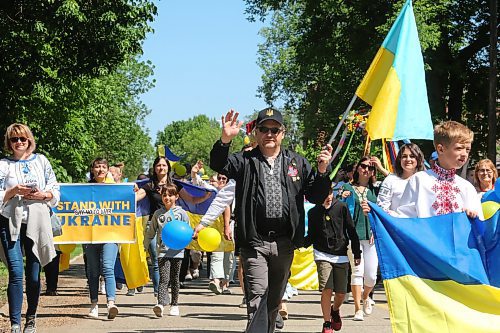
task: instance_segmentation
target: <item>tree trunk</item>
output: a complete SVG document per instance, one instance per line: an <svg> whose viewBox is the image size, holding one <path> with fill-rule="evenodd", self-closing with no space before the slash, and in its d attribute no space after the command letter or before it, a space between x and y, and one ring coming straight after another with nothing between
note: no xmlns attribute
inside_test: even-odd
<svg viewBox="0 0 500 333"><path fill-rule="evenodd" d="M490 0L490 39L489 60L490 64L489 75L489 90L488 113L488 144L487 155L490 160L496 163L496 136L497 128L496 110L497 74L497 21L497 0Z"/></svg>

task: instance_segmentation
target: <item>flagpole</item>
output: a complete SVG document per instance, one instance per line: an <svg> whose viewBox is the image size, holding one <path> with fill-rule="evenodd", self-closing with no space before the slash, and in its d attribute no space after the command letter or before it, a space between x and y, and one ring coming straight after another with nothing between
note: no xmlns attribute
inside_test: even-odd
<svg viewBox="0 0 500 333"><path fill-rule="evenodd" d="M357 97L355 93L351 101L345 111L342 118L341 119L330 139L327 143L331 145L338 133L341 127L348 115Z"/></svg>

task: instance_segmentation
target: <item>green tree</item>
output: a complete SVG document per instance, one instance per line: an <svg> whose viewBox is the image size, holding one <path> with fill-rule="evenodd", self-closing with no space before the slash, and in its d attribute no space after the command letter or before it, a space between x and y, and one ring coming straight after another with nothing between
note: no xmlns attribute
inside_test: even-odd
<svg viewBox="0 0 500 333"><path fill-rule="evenodd" d="M318 140L318 132L331 133L338 122L337 118L344 110L405 1L391 2L377 0L348 2L332 0L309 1L255 0L246 0L249 20L262 19L270 24L261 31L264 41L259 48L259 63L264 72L260 93L270 105L279 99L284 100L287 107L293 110L304 127L304 144ZM427 86L433 120L450 119L466 122L476 133L484 133L486 100L483 95L487 92L486 79L487 57L485 51L488 44L488 7L486 1L470 0L459 1L441 0L418 0L413 4L426 66ZM475 143L475 152L484 151L484 136L480 136ZM359 100L355 107L365 107Z"/></svg>
<svg viewBox="0 0 500 333"><path fill-rule="evenodd" d="M151 154L152 148L143 125L144 116L149 112L137 97L152 86L149 77L152 73L151 64L138 62L136 58L142 51L142 42L156 13L156 8L151 1L103 0L98 3L72 0L55 1L51 0L33 1L22 0L1 4L0 9L0 81L2 113L0 120L0 136L10 123L21 122L28 124L35 134L40 151L46 154L51 160L60 181L82 181L91 159L99 155L107 157L113 162L124 161L131 176L141 171L142 159Z"/></svg>
<svg viewBox="0 0 500 333"><path fill-rule="evenodd" d="M158 132L156 142L156 146L163 144L169 147L174 154L182 157L181 161L193 164L198 160L202 160L205 164L206 170L210 175L211 171L208 166L210 151L214 143L220 138L221 130L219 121L214 118L210 119L205 115L198 115L187 120L175 121L167 125L163 131ZM239 151L243 146L243 131L242 135L235 138L231 146L231 152Z"/></svg>

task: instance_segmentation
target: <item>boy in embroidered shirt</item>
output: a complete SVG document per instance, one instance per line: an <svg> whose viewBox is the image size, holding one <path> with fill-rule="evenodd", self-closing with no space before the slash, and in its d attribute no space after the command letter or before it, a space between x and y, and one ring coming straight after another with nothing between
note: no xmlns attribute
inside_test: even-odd
<svg viewBox="0 0 500 333"><path fill-rule="evenodd" d="M469 156L474 133L464 125L454 121L446 121L434 127L434 145L439 158L430 170L417 172L408 183L401 199L400 206L397 211L398 215L402 217L415 217L424 218L456 212L466 212L470 218L482 217L481 203L472 184L466 180L456 175L456 170L461 168L466 162Z"/></svg>

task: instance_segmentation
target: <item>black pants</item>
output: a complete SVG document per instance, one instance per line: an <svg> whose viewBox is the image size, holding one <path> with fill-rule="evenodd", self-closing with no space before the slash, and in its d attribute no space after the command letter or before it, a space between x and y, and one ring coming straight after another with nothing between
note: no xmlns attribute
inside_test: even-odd
<svg viewBox="0 0 500 333"><path fill-rule="evenodd" d="M46 291L54 292L57 291L58 281L60 256L61 252L58 251L56 257L48 264L43 268L45 273L46 279Z"/></svg>

